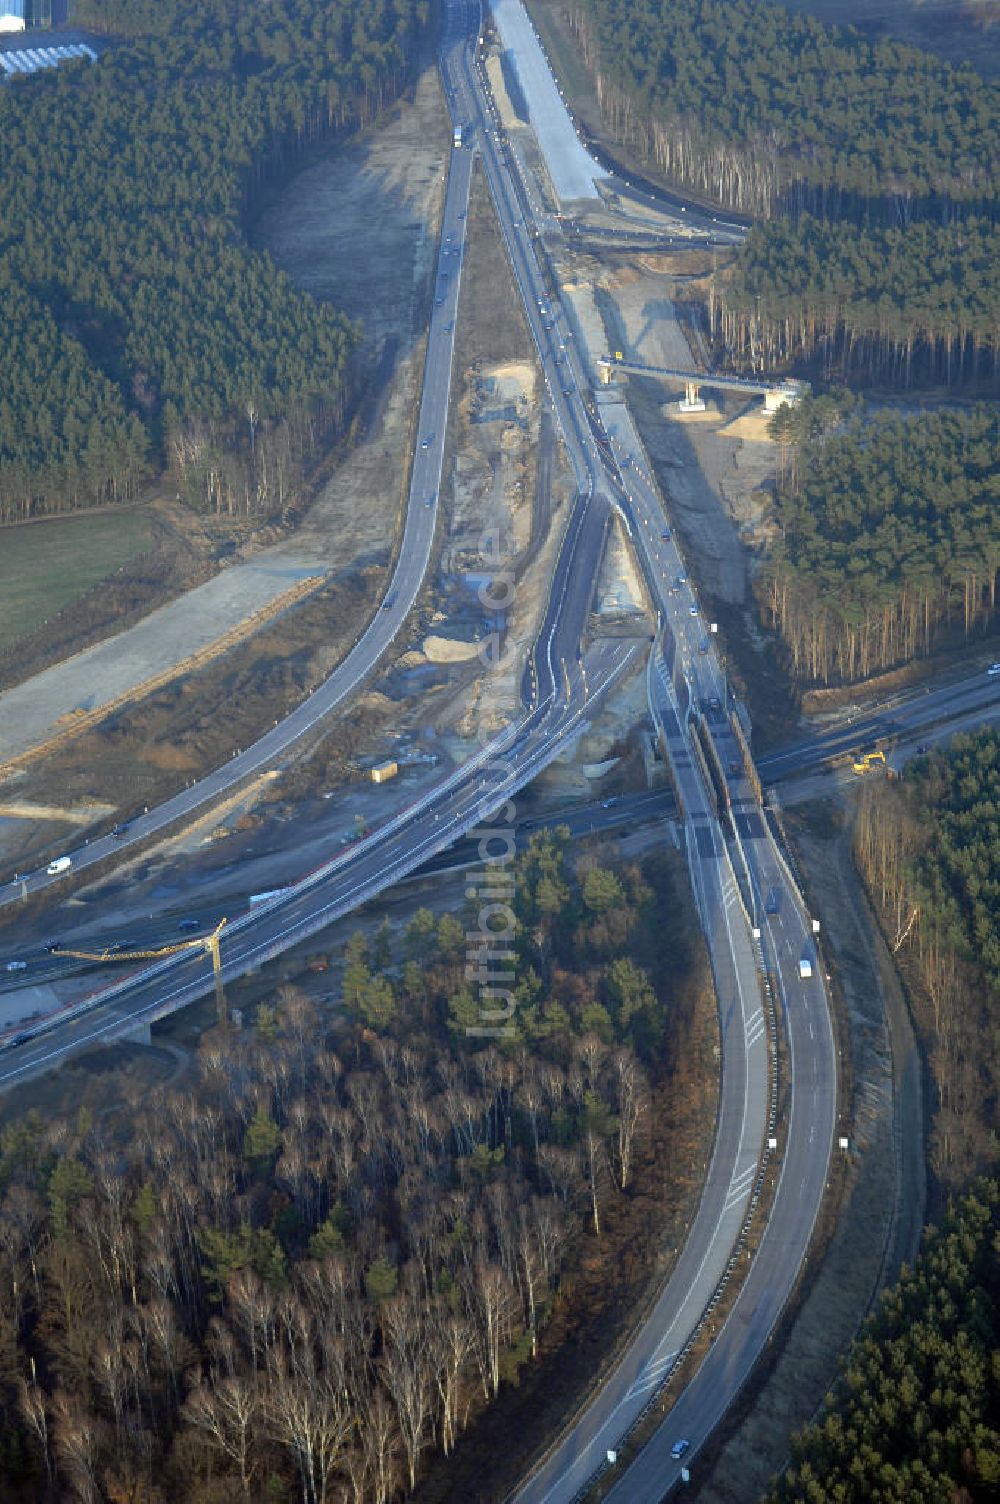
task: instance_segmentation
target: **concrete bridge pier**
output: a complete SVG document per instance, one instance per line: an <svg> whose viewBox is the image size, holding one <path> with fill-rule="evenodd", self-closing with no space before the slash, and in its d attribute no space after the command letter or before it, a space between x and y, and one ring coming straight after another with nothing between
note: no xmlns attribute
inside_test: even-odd
<svg viewBox="0 0 1000 1504"><path fill-rule="evenodd" d="M700 396L700 385L698 381L689 379L685 381L685 397L678 403L680 413L697 413L706 411L706 404Z"/></svg>

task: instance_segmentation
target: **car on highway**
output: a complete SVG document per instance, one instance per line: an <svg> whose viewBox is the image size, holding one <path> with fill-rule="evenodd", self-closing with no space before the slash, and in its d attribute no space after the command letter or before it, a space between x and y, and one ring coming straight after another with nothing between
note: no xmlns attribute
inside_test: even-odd
<svg viewBox="0 0 1000 1504"><path fill-rule="evenodd" d="M386 598L381 609L386 610L391 609L395 604L397 597L397 592L391 592Z"/></svg>
<svg viewBox="0 0 1000 1504"><path fill-rule="evenodd" d="M661 539L669 541L671 537L671 533L669 529L664 529L661 533Z"/></svg>
<svg viewBox="0 0 1000 1504"><path fill-rule="evenodd" d="M5 970L10 973L23 971L27 969L27 963L22 960L12 960L6 963Z"/></svg>
<svg viewBox="0 0 1000 1504"><path fill-rule="evenodd" d="M699 644L699 652L704 654L709 652L710 646L709 639L705 636Z"/></svg>
<svg viewBox="0 0 1000 1504"><path fill-rule="evenodd" d="M686 574L680 573L675 580L675 587L680 588L685 585L687 579Z"/></svg>
<svg viewBox="0 0 1000 1504"><path fill-rule="evenodd" d="M686 1452L690 1448L690 1443L688 1439L680 1439L675 1442L671 1448L671 1458L678 1461Z"/></svg>
<svg viewBox="0 0 1000 1504"><path fill-rule="evenodd" d="M926 755L930 750L930 744L926 743L920 743L915 748L916 755Z"/></svg>
<svg viewBox="0 0 1000 1504"><path fill-rule="evenodd" d="M435 435L431 434L422 439L420 445L421 449L425 450L429 449Z"/></svg>
<svg viewBox="0 0 1000 1504"><path fill-rule="evenodd" d="M698 608L693 602L688 609L690 617L697 617L698 613Z"/></svg>
<svg viewBox="0 0 1000 1504"><path fill-rule="evenodd" d="M987 669L987 675L993 677L1000 676L1000 662L994 662Z"/></svg>
<svg viewBox="0 0 1000 1504"><path fill-rule="evenodd" d="M185 933L195 932L201 927L198 918L189 917L181 920L178 924L178 930Z"/></svg>
<svg viewBox="0 0 1000 1504"><path fill-rule="evenodd" d="M125 839L129 831L129 824L117 824L112 828L111 835L113 839L120 840Z"/></svg>
<svg viewBox="0 0 1000 1504"><path fill-rule="evenodd" d="M434 505L436 498L436 493L430 495L425 502L425 507L430 508Z"/></svg>

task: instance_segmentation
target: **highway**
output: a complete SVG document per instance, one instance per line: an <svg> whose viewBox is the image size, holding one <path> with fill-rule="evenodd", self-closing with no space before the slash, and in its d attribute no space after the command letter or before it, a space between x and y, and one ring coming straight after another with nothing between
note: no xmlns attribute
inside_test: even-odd
<svg viewBox="0 0 1000 1504"><path fill-rule="evenodd" d="M22 874L0 889L0 908L53 886L64 887L81 871L113 858L199 812L264 771L286 760L303 738L318 728L352 696L374 671L399 633L416 602L430 562L438 515L459 296L464 258L466 220L473 167L472 151L452 151L443 212L443 225L428 332L423 380L405 523L395 566L381 606L344 659L321 685L296 708L246 749L239 750L227 763L159 805L130 819L123 833L106 835L60 852L72 858L72 873L49 876L44 867ZM456 81L452 86L458 110L471 110L455 60L464 45L463 26L468 18L457 5L448 8L440 43L442 70Z"/></svg>
<svg viewBox="0 0 1000 1504"><path fill-rule="evenodd" d="M770 974L782 1001L791 1062L788 1119L781 1127L775 1204L752 1273L709 1356L678 1398L676 1415L660 1428L612 1491L616 1499L655 1504L680 1476L681 1463L669 1455L680 1422L688 1447L685 1462L696 1456L760 1355L805 1259L825 1185L836 1120L837 1064L827 1001L809 917L760 810L734 729L741 710L732 700L715 647L650 475L642 446L624 404L587 410L580 397L580 356L571 354L562 390L589 431L588 455L597 449L600 484L607 487L640 561L651 597L659 609L659 632L648 675L651 713L662 728L687 834L687 854L693 889L715 973L723 1046L721 1098L715 1143L702 1200L671 1279L614 1370L513 1496L519 1504L571 1504L605 1466L685 1352L739 1257L739 1237L759 1196L766 1164L765 1139L772 1127L768 1052L759 973ZM493 193L503 222L504 174L512 160L495 115L483 160L499 152L501 184ZM530 219L531 193L520 188L518 228ZM523 87L538 72L514 60ZM485 112L490 109L484 73L479 75ZM800 977L800 962L813 962L809 979ZM557 322L558 309L543 303Z"/></svg>
<svg viewBox="0 0 1000 1504"><path fill-rule="evenodd" d="M806 1255L825 1188L828 1163L836 1128L837 1060L821 964L811 924L792 878L755 801L732 725L738 713L704 621L665 528L665 519L627 412L616 413L611 443L623 476L630 515L652 582L658 582L663 625L652 672L654 706L663 720L684 710L705 728L706 741L719 759L713 785L725 821L713 827L713 839L723 838L749 914L760 970L769 976L780 1000L789 1058L789 1105L786 1121L768 1126L777 1136L777 1186L764 1237L728 1317L698 1371L680 1394L670 1415L608 1496L622 1504L656 1503L691 1463L753 1368L793 1288ZM687 1296L686 1284L679 1266L664 1295L678 1282L677 1304ZM681 1461L670 1456L674 1442L683 1439L691 1445ZM810 961L813 975L804 980L799 973L802 959ZM766 1157L756 1178L752 1202L759 1195ZM664 643L673 640L673 662L664 655ZM667 737L679 737L679 727L667 725ZM726 994L720 994L724 1032Z"/></svg>
<svg viewBox="0 0 1000 1504"><path fill-rule="evenodd" d="M892 747L898 742L908 742L937 726L980 725L995 720L1000 712L1000 677L988 676L984 666L972 674L942 685L919 685L886 699L882 705L859 707L841 713L828 729L763 755L756 764L764 782L775 783L845 758L870 745L882 745L892 761Z"/></svg>
<svg viewBox="0 0 1000 1504"><path fill-rule="evenodd" d="M226 927L223 954L223 980L236 978L309 938L393 884L473 828L483 825L524 784L536 776L582 728L607 689L634 659L634 644L615 643L597 648L573 668L568 690L545 696L535 708L484 747L425 798L281 894ZM0 1089L44 1072L86 1046L125 1035L211 992L213 984L208 956L195 950L163 959L96 990L92 996L24 1034L24 1040L0 1054Z"/></svg>
<svg viewBox="0 0 1000 1504"><path fill-rule="evenodd" d="M480 130L491 188L498 198L511 261L543 364L554 412L580 486L563 531L539 633L523 669L523 709L508 728L413 805L353 846L226 928L223 944L223 978L236 977L316 933L435 855L507 803L509 795L528 782L582 730L608 688L636 658L636 645L621 641L581 650L612 511L606 495L594 488L600 459L587 424L557 383L559 335L546 308L542 273L520 214L511 177ZM439 279L432 316L413 477L402 553L385 605L343 667L339 687L328 684L243 756L252 762L230 780L228 768L149 815L150 825L134 821L125 842L95 842L74 855L74 867L89 865L178 818L279 754L345 696L377 662L418 592L429 554L445 436L454 327L473 152L457 148L446 197ZM0 1086L27 1079L87 1045L126 1033L197 999L212 987L207 956L188 952L158 962L7 1038L0 1068ZM468 0L449 0L439 60L453 121L466 127L478 118L471 59L479 26L479 8ZM28 891L46 885L43 874L28 879Z"/></svg>
<svg viewBox="0 0 1000 1504"><path fill-rule="evenodd" d="M515 275L545 374L546 387L580 488L565 530L541 631L523 675L523 715L466 767L364 841L229 928L223 953L224 977L237 976L317 932L435 854L500 807L577 733L601 694L635 650L610 644L581 657L579 648L609 524L611 496L635 542L662 620L658 649L669 639L669 661L659 650L649 662L650 705L663 730L686 820L692 886L709 945L719 998L725 1064L718 1128L703 1197L673 1277L614 1374L518 1497L524 1500L569 1500L600 1466L608 1444L618 1443L684 1351L737 1255L739 1234L760 1187L762 1143L769 1113L769 1067L757 968L766 958L781 979L797 971L806 921L789 884L783 905L759 927L770 957L754 954L747 911L759 908L772 843L756 809L735 813L731 836L722 828L713 788L687 719L693 700L696 720L719 706L707 739L726 758L729 696L715 652L701 649L706 632L653 488L642 479L643 455L624 413L615 451L601 419L586 409L581 394L582 365L536 255L531 208L468 48L458 38L476 33L474 7L456 2L449 6L442 69L453 120L474 130ZM746 1323L727 1323L726 1382L705 1387L706 1363L682 1396L693 1456L759 1353L805 1251L825 1176L835 1097L835 1071L823 1063L829 1023L818 974L811 999L786 998L786 1008L802 1017L803 1040L791 1024L793 1059L812 1058L813 1109L800 1124L799 1093L792 1092L793 1137L783 1159L777 1197L791 1204L778 1270L766 1239L753 1269L771 1296ZM0 1056L0 1086L20 1081L94 1041L132 1030L211 990L209 958L196 952L167 959L100 991ZM436 507L419 454L440 469L448 390L428 372L421 412L419 445L407 522ZM435 291L435 316L442 318L457 291L468 180L456 215L454 163L442 241L457 248ZM620 1486L628 1499L659 1498L671 1468L655 1455L672 1433L661 1431ZM389 592L390 613L405 604ZM437 348L432 326L429 365ZM752 861L744 848L762 848Z"/></svg>
<svg viewBox="0 0 1000 1504"><path fill-rule="evenodd" d="M824 1189L835 1128L837 1069L821 962L803 904L757 804L734 727L739 714L627 412L589 411L582 397L582 361L539 260L530 197L520 181L474 57L479 9L468 0L446 0L441 67L452 116L478 148L578 491L565 526L541 628L523 671L521 712L508 728L406 811L228 928L223 942L224 977L236 977L323 929L486 821L578 735L608 689L636 659L635 645L614 642L581 651L594 587L614 507L631 537L661 620L648 669L649 705L670 757L685 825L692 888L709 947L718 994L724 1065L718 1126L703 1196L672 1277L609 1379L517 1492L518 1504L569 1504L602 1468L684 1354L739 1258L739 1238L760 1192L772 1108L770 1061L759 973L771 974L781 1001L791 1065L788 1117L777 1127L776 1194L761 1244L727 1319L695 1376L678 1395L670 1416L610 1491L618 1504L656 1504L681 1475L669 1449L680 1436L690 1443L683 1465L690 1465L761 1354L803 1264ZM456 313L473 150L453 152L409 506L400 557L386 600L354 650L321 690L245 754L253 765L220 770L188 807L161 806L150 829L135 821L128 838L142 840L283 755L371 672L415 602L430 555L441 472ZM17 1040L0 1057L0 1087L42 1072L85 1045L129 1031L212 991L209 958L198 952L165 959L109 987ZM110 840L74 855L78 868L122 849ZM799 978L800 961L813 961L811 978ZM43 875L32 874L28 891L46 884ZM483 1026L503 1025L491 1012Z"/></svg>

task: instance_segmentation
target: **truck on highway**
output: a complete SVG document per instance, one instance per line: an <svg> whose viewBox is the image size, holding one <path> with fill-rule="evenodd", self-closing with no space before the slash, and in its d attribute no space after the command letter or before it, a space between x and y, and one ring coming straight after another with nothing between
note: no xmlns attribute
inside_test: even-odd
<svg viewBox="0 0 1000 1504"><path fill-rule="evenodd" d="M453 132L453 145L455 149L460 149L463 144L463 127L459 124L455 124Z"/></svg>
<svg viewBox="0 0 1000 1504"><path fill-rule="evenodd" d="M799 960L799 971L800 979L804 980L812 978L813 972L812 961L808 958L804 957Z"/></svg>
<svg viewBox="0 0 1000 1504"><path fill-rule="evenodd" d="M48 864L46 871L48 875L52 876L60 874L70 870L72 866L72 859L68 856L62 856L55 859Z"/></svg>

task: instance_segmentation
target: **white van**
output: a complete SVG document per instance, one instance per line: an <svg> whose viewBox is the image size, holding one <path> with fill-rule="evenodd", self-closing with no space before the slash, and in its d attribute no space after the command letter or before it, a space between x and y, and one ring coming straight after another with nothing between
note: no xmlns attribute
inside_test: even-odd
<svg viewBox="0 0 1000 1504"><path fill-rule="evenodd" d="M72 859L68 856L63 856L55 859L49 863L46 870L47 875L54 876L65 872L71 869L72 863Z"/></svg>

